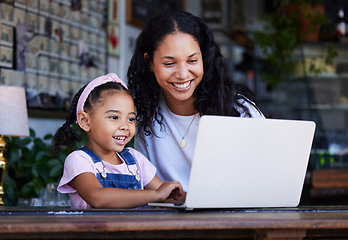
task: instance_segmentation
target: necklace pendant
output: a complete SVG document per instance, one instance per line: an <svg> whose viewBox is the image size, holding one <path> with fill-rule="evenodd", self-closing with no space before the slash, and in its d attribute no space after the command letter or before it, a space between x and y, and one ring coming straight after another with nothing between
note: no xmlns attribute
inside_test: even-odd
<svg viewBox="0 0 348 240"><path fill-rule="evenodd" d="M135 175L135 178L138 183L140 182L140 176L139 175Z"/></svg>
<svg viewBox="0 0 348 240"><path fill-rule="evenodd" d="M183 149L186 145L186 142L184 138L183 138L180 143L180 145Z"/></svg>
<svg viewBox="0 0 348 240"><path fill-rule="evenodd" d="M105 171L104 170L101 174L102 179L105 180L107 177L107 175Z"/></svg>

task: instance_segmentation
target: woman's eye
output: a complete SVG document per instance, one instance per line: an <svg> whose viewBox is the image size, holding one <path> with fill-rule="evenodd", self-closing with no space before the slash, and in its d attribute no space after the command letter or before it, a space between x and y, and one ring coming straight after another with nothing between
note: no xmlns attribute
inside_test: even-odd
<svg viewBox="0 0 348 240"><path fill-rule="evenodd" d="M118 118L118 116L111 116L110 118L114 120L117 120Z"/></svg>
<svg viewBox="0 0 348 240"><path fill-rule="evenodd" d="M187 61L190 63L194 63L198 61L196 59L192 59Z"/></svg>
<svg viewBox="0 0 348 240"><path fill-rule="evenodd" d="M135 118L129 118L129 122L134 122L135 120Z"/></svg>
<svg viewBox="0 0 348 240"><path fill-rule="evenodd" d="M171 62L169 63L164 63L165 66L171 66L175 64L176 63Z"/></svg>

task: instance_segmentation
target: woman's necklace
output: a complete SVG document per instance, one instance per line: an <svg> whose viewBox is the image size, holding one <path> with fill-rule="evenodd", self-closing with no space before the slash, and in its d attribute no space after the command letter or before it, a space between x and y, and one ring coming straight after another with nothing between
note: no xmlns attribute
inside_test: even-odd
<svg viewBox="0 0 348 240"><path fill-rule="evenodd" d="M195 114L188 127L186 131L182 137L182 139L180 143L180 145L183 149L184 147L185 149L186 143L185 137L191 126L197 114ZM178 127L177 126L170 113L169 114L169 115L173 122L180 135L181 135L181 134Z"/></svg>

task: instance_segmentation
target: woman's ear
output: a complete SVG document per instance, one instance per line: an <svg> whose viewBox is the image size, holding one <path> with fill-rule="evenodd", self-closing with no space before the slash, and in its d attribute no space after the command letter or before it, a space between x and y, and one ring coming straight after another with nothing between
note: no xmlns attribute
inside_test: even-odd
<svg viewBox="0 0 348 240"><path fill-rule="evenodd" d="M144 61L150 70L151 71L153 72L152 65L150 61L150 59L148 53L144 53Z"/></svg>
<svg viewBox="0 0 348 240"><path fill-rule="evenodd" d="M88 132L90 130L89 123L89 117L88 119L89 115L87 113L83 111L79 111L77 115L77 122L80 128L86 132Z"/></svg>
<svg viewBox="0 0 348 240"><path fill-rule="evenodd" d="M149 58L148 53L144 53L144 61L147 62L148 58Z"/></svg>

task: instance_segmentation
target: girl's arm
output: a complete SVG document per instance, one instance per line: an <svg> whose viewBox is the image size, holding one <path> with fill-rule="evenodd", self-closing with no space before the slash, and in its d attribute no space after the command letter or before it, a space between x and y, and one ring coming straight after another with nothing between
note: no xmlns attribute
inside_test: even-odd
<svg viewBox="0 0 348 240"><path fill-rule="evenodd" d="M173 200L176 202L185 202L186 194L182 189L176 188L178 189L174 189L174 190L169 197L168 197L166 202L173 202ZM163 182L156 174L155 176L145 187L145 189L150 189L155 190L160 188L160 187L169 182Z"/></svg>
<svg viewBox="0 0 348 240"><path fill-rule="evenodd" d="M163 202L170 197L176 199L177 199L181 196L183 191L180 182L167 182L163 183L157 176L146 186L146 190L133 190L114 188L103 188L98 180L93 173L86 172L75 177L69 184L73 188L77 191L80 196L92 207L97 208L132 208L146 205L150 202Z"/></svg>

